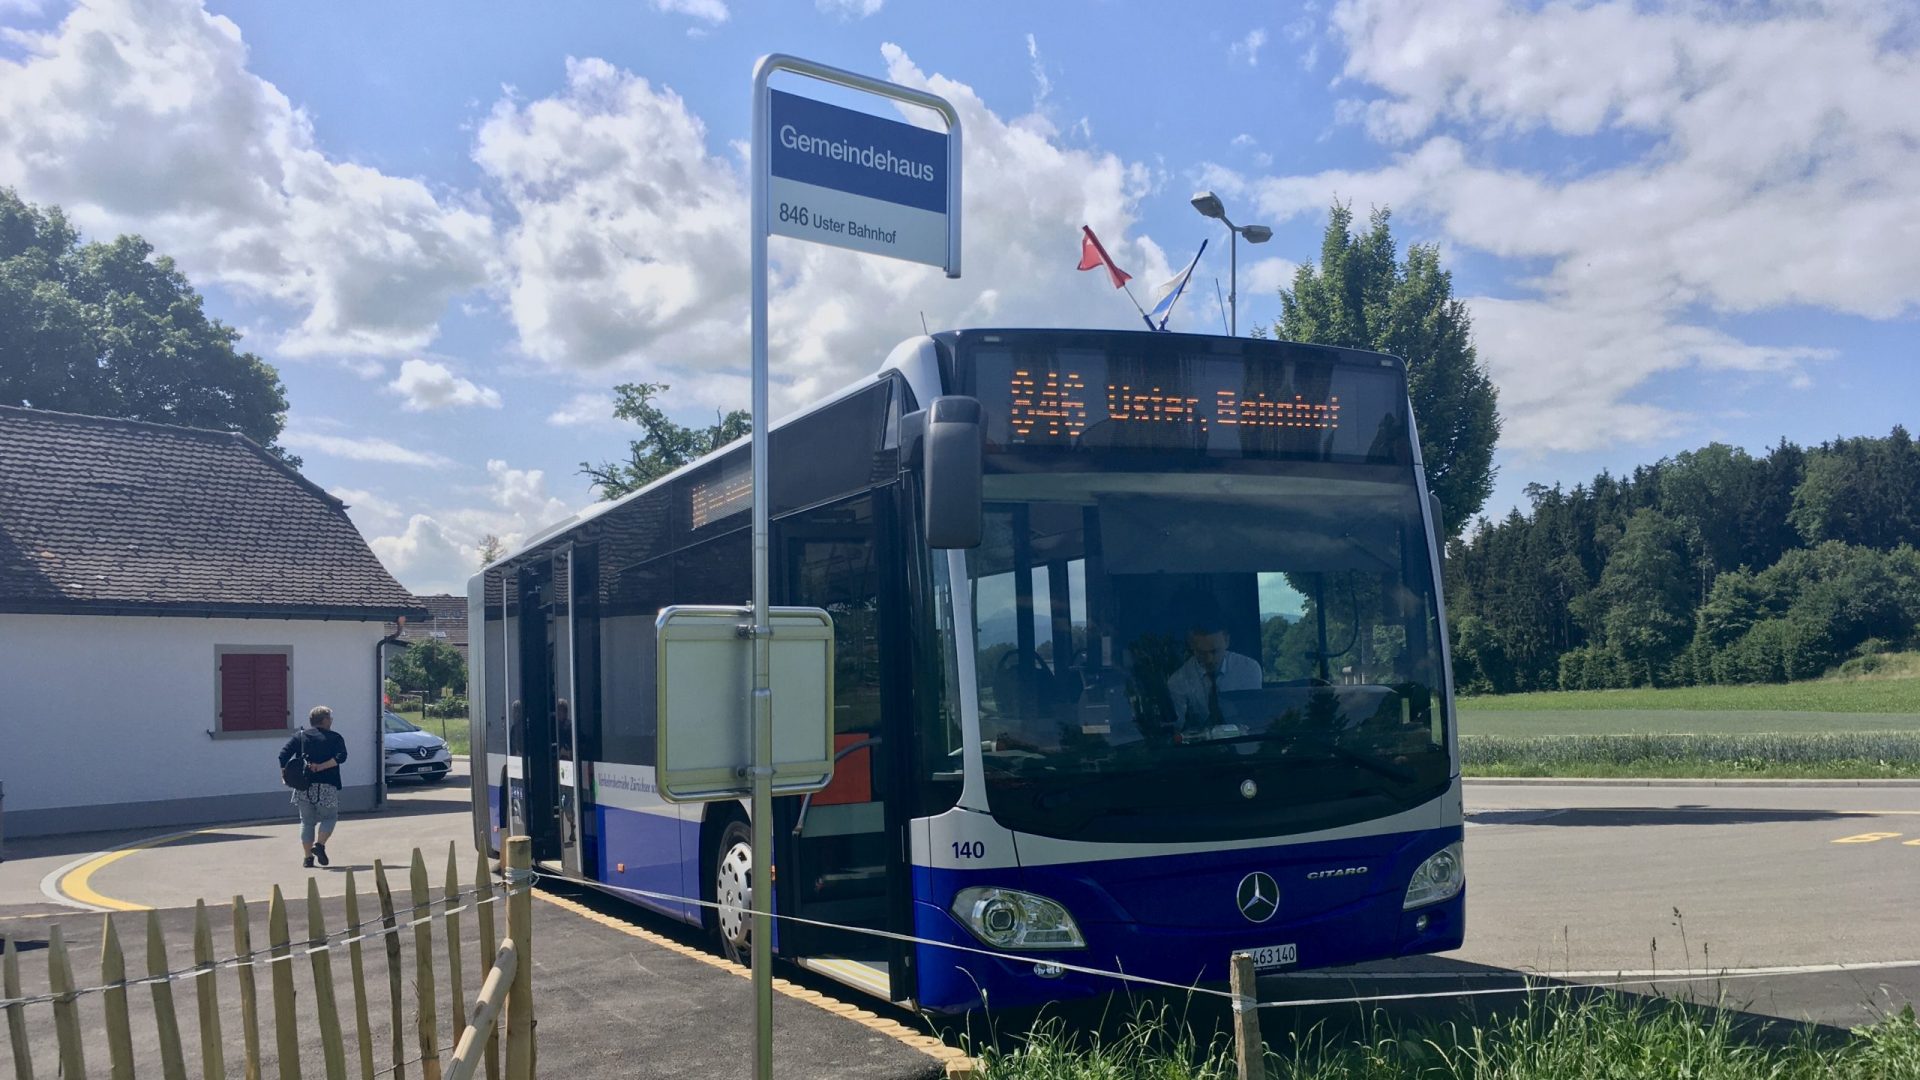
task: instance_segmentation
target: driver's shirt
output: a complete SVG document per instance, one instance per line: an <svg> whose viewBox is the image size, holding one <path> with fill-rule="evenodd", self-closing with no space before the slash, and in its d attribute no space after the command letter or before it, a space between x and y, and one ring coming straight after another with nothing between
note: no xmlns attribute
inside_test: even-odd
<svg viewBox="0 0 1920 1080"><path fill-rule="evenodd" d="M1168 678L1167 685L1179 729L1184 730L1208 726L1210 679L1198 659L1190 658ZM1222 694L1235 691L1258 690L1262 685L1262 670L1258 662L1242 654L1227 652L1211 688Z"/></svg>

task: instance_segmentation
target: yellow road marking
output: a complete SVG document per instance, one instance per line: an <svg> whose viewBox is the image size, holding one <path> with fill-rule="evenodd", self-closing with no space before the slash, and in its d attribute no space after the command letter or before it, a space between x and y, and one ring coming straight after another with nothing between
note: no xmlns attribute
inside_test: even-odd
<svg viewBox="0 0 1920 1080"><path fill-rule="evenodd" d="M1833 840L1832 843L1842 844L1869 843L1900 836L1899 832L1869 832Z"/></svg>
<svg viewBox="0 0 1920 1080"><path fill-rule="evenodd" d="M94 873L118 861L141 851L216 829L198 829L169 834L133 843L105 852L67 872L55 885L56 891L71 900L115 911L139 911L152 910L149 906L123 901L102 895L91 887L90 880ZM228 825L219 827L228 830L234 826Z"/></svg>
<svg viewBox="0 0 1920 1080"><path fill-rule="evenodd" d="M771 983L775 992L853 1021L946 1064L949 1077L967 1075L973 1063L969 1055L937 1038L849 1003L842 1002L782 978L774 978ZM748 968L620 919L597 912L572 900L537 891L533 894L542 900L594 922L683 956L743 978L752 976Z"/></svg>
<svg viewBox="0 0 1920 1080"><path fill-rule="evenodd" d="M1920 839L1915 839L1911 840L1903 841L1903 846L1915 846L1920 847Z"/></svg>

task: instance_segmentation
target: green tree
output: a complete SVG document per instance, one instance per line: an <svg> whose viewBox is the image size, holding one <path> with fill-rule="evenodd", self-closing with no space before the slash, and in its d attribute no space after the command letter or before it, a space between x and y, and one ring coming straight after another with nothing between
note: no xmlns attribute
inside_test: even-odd
<svg viewBox="0 0 1920 1080"><path fill-rule="evenodd" d="M424 693L430 701L440 697L443 690L458 695L465 695L468 673L465 659L457 649L439 640L423 640L415 642L388 662L388 677L404 691Z"/></svg>
<svg viewBox="0 0 1920 1080"><path fill-rule="evenodd" d="M482 569L496 561L506 553L506 548L503 542L496 534L487 533L480 539L478 553L478 563Z"/></svg>
<svg viewBox="0 0 1920 1080"><path fill-rule="evenodd" d="M1492 454L1500 429L1496 392L1472 345L1470 318L1464 304L1453 298L1450 272L1441 268L1437 245L1412 245L1404 261L1397 261L1387 208L1374 210L1366 233L1351 233L1352 209L1337 203L1331 209L1318 266L1308 262L1297 270L1291 288L1281 290L1282 316L1272 331L1282 339L1377 350L1399 356L1407 362L1410 394L1417 420L1429 487L1439 500L1446 529L1454 536L1480 511L1491 491L1494 474Z"/></svg>
<svg viewBox="0 0 1920 1080"><path fill-rule="evenodd" d="M1866 437L1833 440L1808 455L1804 477L1794 494L1791 520L1809 545L1832 539L1886 550L1902 543L1920 545L1920 450L1903 427L1896 425L1886 439Z"/></svg>
<svg viewBox="0 0 1920 1080"><path fill-rule="evenodd" d="M1624 535L1613 551L1593 595L1606 646L1626 662L1635 683L1658 683L1666 680L1668 668L1686 646L1694 628L1693 600L1696 594L1683 530L1671 519L1653 510L1640 510L1630 519Z"/></svg>
<svg viewBox="0 0 1920 1080"><path fill-rule="evenodd" d="M638 489L696 459L751 432L751 415L743 409L716 416L715 424L700 429L674 423L654 402L655 397L665 393L670 386L660 383L629 383L616 386L614 417L639 423L643 436L630 442L628 461L609 461L597 466L582 461L580 470L599 490L602 498L615 498Z"/></svg>
<svg viewBox="0 0 1920 1080"><path fill-rule="evenodd" d="M237 350L240 333L205 314L201 297L172 261L136 235L84 244L59 208L24 203L12 189L0 188L0 403L239 432L297 466L299 461L274 445L284 427L287 404L277 371L257 356Z"/></svg>

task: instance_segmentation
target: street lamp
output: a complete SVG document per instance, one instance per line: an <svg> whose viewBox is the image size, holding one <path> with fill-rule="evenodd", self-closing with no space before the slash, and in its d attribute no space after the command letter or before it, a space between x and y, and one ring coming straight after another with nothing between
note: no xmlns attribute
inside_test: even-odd
<svg viewBox="0 0 1920 1080"><path fill-rule="evenodd" d="M1272 230L1264 225L1235 226L1227 217L1221 200L1210 190L1193 195L1190 203L1205 217L1217 219L1226 224L1232 235L1230 242L1230 287L1228 297L1230 312L1230 336L1237 336L1237 239L1243 235L1252 243L1263 243L1271 238Z"/></svg>

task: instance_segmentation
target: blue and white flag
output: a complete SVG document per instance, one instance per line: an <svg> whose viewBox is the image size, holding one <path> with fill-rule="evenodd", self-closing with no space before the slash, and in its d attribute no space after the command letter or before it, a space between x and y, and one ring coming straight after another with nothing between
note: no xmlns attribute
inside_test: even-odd
<svg viewBox="0 0 1920 1080"><path fill-rule="evenodd" d="M1200 249L1186 267L1159 287L1155 294L1155 304L1147 315L1148 322L1156 330L1164 331L1168 320L1175 305L1187 286L1191 276L1206 246L1204 239Z"/></svg>

